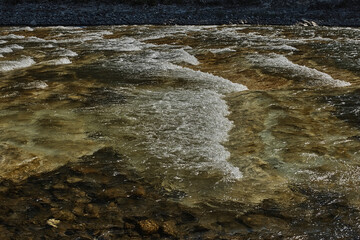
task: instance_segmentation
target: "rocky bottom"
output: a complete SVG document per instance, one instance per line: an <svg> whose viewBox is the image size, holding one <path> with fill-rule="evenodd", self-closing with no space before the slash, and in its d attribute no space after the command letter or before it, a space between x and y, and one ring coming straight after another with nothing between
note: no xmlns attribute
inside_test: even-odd
<svg viewBox="0 0 360 240"><path fill-rule="evenodd" d="M231 202L207 204L191 208L183 205L179 200L181 193L164 191L161 187L153 186L134 172L124 167L125 163L120 155L110 148L104 148L89 156L85 156L79 162L68 164L54 171L31 177L19 184L4 179L0 184L0 239L7 239L241 239L245 237L249 239L285 239L298 236L291 239L318 239L322 237L329 239L359 239L359 211L350 208L342 198L333 193L320 193L294 186L292 190L304 196L307 200L289 208L278 206L269 199L251 208L247 206Z"/></svg>

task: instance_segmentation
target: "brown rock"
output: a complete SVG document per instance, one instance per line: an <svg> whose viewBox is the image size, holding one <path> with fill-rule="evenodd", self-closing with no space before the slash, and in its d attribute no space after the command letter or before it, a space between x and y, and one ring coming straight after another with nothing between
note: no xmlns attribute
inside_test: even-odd
<svg viewBox="0 0 360 240"><path fill-rule="evenodd" d="M107 209L107 210L111 211L115 211L118 210L117 204L113 202L112 202L108 204Z"/></svg>
<svg viewBox="0 0 360 240"><path fill-rule="evenodd" d="M54 189L64 189L67 187L65 185L61 183L58 183L52 186Z"/></svg>
<svg viewBox="0 0 360 240"><path fill-rule="evenodd" d="M132 196L137 197L144 197L146 195L146 191L144 187L142 186L137 186L133 189L132 194Z"/></svg>
<svg viewBox="0 0 360 240"><path fill-rule="evenodd" d="M55 228L58 228L58 225L60 222L61 221L53 218L50 219L48 219L46 223L51 226Z"/></svg>
<svg viewBox="0 0 360 240"><path fill-rule="evenodd" d="M177 234L176 229L176 225L175 221L167 221L162 224L162 230L164 233L164 234L175 237Z"/></svg>
<svg viewBox="0 0 360 240"><path fill-rule="evenodd" d="M108 188L110 189L106 189L103 193L104 196L111 199L115 199L121 197L126 197L127 194L126 193L123 189L117 188Z"/></svg>
<svg viewBox="0 0 360 240"><path fill-rule="evenodd" d="M90 204L88 204L85 209L85 210L88 214L90 217L97 218L100 216L100 207L96 205Z"/></svg>
<svg viewBox="0 0 360 240"><path fill-rule="evenodd" d="M127 229L135 229L136 226L130 223L126 222L124 224L124 228Z"/></svg>
<svg viewBox="0 0 360 240"><path fill-rule="evenodd" d="M53 214L53 216L57 219L59 219L65 221L73 221L77 218L76 217L73 213L68 210L61 210L59 211L55 210Z"/></svg>
<svg viewBox="0 0 360 240"><path fill-rule="evenodd" d="M151 234L155 233L159 230L159 226L154 220L148 219L147 220L143 220L138 222L139 225L141 230L144 234Z"/></svg>
<svg viewBox="0 0 360 240"><path fill-rule="evenodd" d="M275 217L266 216L261 214L254 214L250 215L245 215L237 218L243 223L248 227L254 228L258 228L264 226L269 226L267 227L275 226L278 228L284 229L288 229L290 227L289 226L288 222L282 219Z"/></svg>
<svg viewBox="0 0 360 240"><path fill-rule="evenodd" d="M78 205L74 207L72 211L75 215L79 216L83 216L84 214L84 209L82 205Z"/></svg>
<svg viewBox="0 0 360 240"><path fill-rule="evenodd" d="M67 180L68 183L77 183L82 181L83 179L76 177L69 177Z"/></svg>

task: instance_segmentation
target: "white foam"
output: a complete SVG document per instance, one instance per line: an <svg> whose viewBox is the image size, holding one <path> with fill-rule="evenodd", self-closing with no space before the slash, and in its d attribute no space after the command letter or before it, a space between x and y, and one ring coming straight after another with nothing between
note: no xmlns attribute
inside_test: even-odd
<svg viewBox="0 0 360 240"><path fill-rule="evenodd" d="M187 63L193 65L198 65L199 63L198 59L194 56L190 54L182 48L180 49L173 49L166 51L152 51L148 53L151 53L147 56L148 58L147 59L152 62L162 62L183 63Z"/></svg>
<svg viewBox="0 0 360 240"><path fill-rule="evenodd" d="M172 56L178 61L180 61L191 64L192 65L198 65L199 63L198 59L194 56L188 53L188 52L183 49L179 49L172 52L175 53L175 56Z"/></svg>
<svg viewBox="0 0 360 240"><path fill-rule="evenodd" d="M34 29L30 27L26 26L28 27L12 27L9 31L15 32L20 31L34 31Z"/></svg>
<svg viewBox="0 0 360 240"><path fill-rule="evenodd" d="M0 40L0 44L4 44L8 42L4 40Z"/></svg>
<svg viewBox="0 0 360 240"><path fill-rule="evenodd" d="M142 42L133 38L127 37L123 37L125 38L117 39L106 39L92 43L91 44L91 48L98 50L110 50L115 51L126 52L139 51L149 47L154 47L155 45Z"/></svg>
<svg viewBox="0 0 360 240"><path fill-rule="evenodd" d="M224 181L233 181L242 178L242 173L238 168L227 161L230 156L229 151L221 144L227 140L229 131L233 126L231 121L225 117L229 114L226 103L223 99L225 93L248 90L245 86L232 82L227 79L208 73L194 70L174 64L184 62L192 64L198 64L198 60L183 49L169 49L162 51L147 50L135 55L124 55L116 61L110 61L104 65L138 78L146 78L155 79L164 78L176 81L181 80L187 82L182 87L156 91L144 91L137 95L138 100L128 108L141 114L140 132L144 134L148 148L152 155L159 159L164 167L179 169L191 170L195 175L206 172L211 174L222 173Z"/></svg>
<svg viewBox="0 0 360 240"><path fill-rule="evenodd" d="M55 59L44 62L43 63L43 64L50 65L64 65L73 63L66 57L62 57L64 58Z"/></svg>
<svg viewBox="0 0 360 240"><path fill-rule="evenodd" d="M268 55L251 55L247 58L254 64L261 67L266 68L266 70L276 73L280 73L285 72L292 77L300 78L300 79L309 81L308 84L311 85L316 85L329 86L342 87L352 85L345 81L333 79L329 74L319 71L315 69L300 65L294 63L287 59L285 56L277 54L270 54Z"/></svg>
<svg viewBox="0 0 360 240"><path fill-rule="evenodd" d="M214 54L225 53L231 52L235 52L237 51L231 48L222 48L220 49L210 49L209 51Z"/></svg>
<svg viewBox="0 0 360 240"><path fill-rule="evenodd" d="M9 53L13 52L12 48L8 47L2 47L4 48L0 48L0 53Z"/></svg>
<svg viewBox="0 0 360 240"><path fill-rule="evenodd" d="M17 61L4 61L0 62L0 71L4 72L13 70L17 69L26 68L31 66L35 64L35 61L30 57L23 57L23 58Z"/></svg>
<svg viewBox="0 0 360 240"><path fill-rule="evenodd" d="M17 44L14 44L7 46L14 50L15 49L16 50L20 50L24 49L24 47Z"/></svg>
<svg viewBox="0 0 360 240"><path fill-rule="evenodd" d="M231 155L221 143L227 140L228 136L228 132L232 127L232 123L226 117L229 113L226 103L222 98L222 95L214 91L205 89L200 90L191 90L177 89L179 90L168 91L148 92L144 93L146 100L142 99L145 103L140 105L140 111L150 118L144 123L142 132L146 135L147 141L151 154L162 161L162 166L166 168L191 170L195 176L200 173L219 172L223 172L223 179L227 181L237 180L242 178L242 174L239 169L227 161Z"/></svg>
<svg viewBox="0 0 360 240"><path fill-rule="evenodd" d="M270 45L270 46L268 45L259 47L259 48L273 50L278 50L293 51L298 51L298 49L289 45L285 44L281 44L283 45Z"/></svg>
<svg viewBox="0 0 360 240"><path fill-rule="evenodd" d="M10 34L8 35L0 36L0 39L24 39L25 37L21 35Z"/></svg>
<svg viewBox="0 0 360 240"><path fill-rule="evenodd" d="M52 44L47 44L40 47L44 48L54 48L56 47Z"/></svg>
<svg viewBox="0 0 360 240"><path fill-rule="evenodd" d="M42 81L33 81L35 82L23 83L19 84L14 87L20 87L24 89L44 89L48 87L48 84Z"/></svg>
<svg viewBox="0 0 360 240"><path fill-rule="evenodd" d="M82 27L74 26L52 26L50 27L46 27L49 28L53 29L66 30L77 30L82 29Z"/></svg>
<svg viewBox="0 0 360 240"><path fill-rule="evenodd" d="M59 55L59 56L66 57L75 57L79 55L75 52L71 50L63 48L60 48Z"/></svg>
<svg viewBox="0 0 360 240"><path fill-rule="evenodd" d="M243 85L231 82L227 79L208 73L200 71L196 71L189 68L180 66L173 63L181 62L185 59L181 56L176 59L177 51L163 52L157 52L152 50L138 56L127 55L121 58L108 64L114 68L122 71L126 71L133 75L142 75L146 77L156 78L161 77L170 77L176 79L185 79L189 84L193 83L190 87L200 89L204 88L209 89L225 94L230 92L247 90L247 88Z"/></svg>
<svg viewBox="0 0 360 240"><path fill-rule="evenodd" d="M52 42L57 43L74 43L79 42L81 43L89 41L102 40L104 35L109 35L114 34L111 32L106 30L104 31L91 32L83 34L82 34L76 37L72 37L67 35L65 35L66 38L56 40L56 39L51 40ZM77 34L80 32L78 31L74 33ZM75 34L73 33L75 32L71 32L71 35Z"/></svg>
<svg viewBox="0 0 360 240"><path fill-rule="evenodd" d="M232 92L243 91L248 90L248 88L242 84L234 83L225 78L213 75L213 74L200 71L196 71L189 68L183 67L177 67L173 72L172 74L179 77L187 80L190 82L196 82L197 86L198 87L202 88L203 87L207 87L208 89L212 89L220 93L224 94Z"/></svg>
<svg viewBox="0 0 360 240"><path fill-rule="evenodd" d="M27 88L43 89L47 88L48 86L49 85L42 81L34 81L36 82L32 82L27 85Z"/></svg>
<svg viewBox="0 0 360 240"><path fill-rule="evenodd" d="M111 35L114 33L112 31L106 30L102 30L104 31L97 32L97 34L105 36L103 35Z"/></svg>
<svg viewBox="0 0 360 240"><path fill-rule="evenodd" d="M14 48L16 50L20 50L25 48L21 46L16 44L12 44L14 45L5 46L7 47L0 48L0 53L9 53L13 52Z"/></svg>
<svg viewBox="0 0 360 240"><path fill-rule="evenodd" d="M25 40L25 42L34 42L32 43L46 42L47 40L37 37L31 36L32 37L27 37Z"/></svg>

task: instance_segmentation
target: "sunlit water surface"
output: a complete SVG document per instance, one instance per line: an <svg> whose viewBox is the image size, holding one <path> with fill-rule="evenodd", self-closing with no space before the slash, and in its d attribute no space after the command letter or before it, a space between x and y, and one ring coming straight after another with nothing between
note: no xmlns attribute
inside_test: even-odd
<svg viewBox="0 0 360 240"><path fill-rule="evenodd" d="M39 173L52 170L108 146L122 155L126 163L123 167L133 170L156 187L173 193L173 200L192 207L204 203L216 209L226 202L235 202L241 205L242 209L227 204L228 210L243 214L268 201L292 214L303 218L324 215L324 223L318 222L304 227L302 236L294 234L294 239L306 239L310 231L315 236L340 238L353 237L359 232L360 140L360 89L360 30L351 28L240 26L135 26L79 27L2 27L0 32L0 173L2 178L20 181ZM334 202L345 205L337 216L329 216L325 213L336 207ZM331 226L325 230L329 221Z"/></svg>

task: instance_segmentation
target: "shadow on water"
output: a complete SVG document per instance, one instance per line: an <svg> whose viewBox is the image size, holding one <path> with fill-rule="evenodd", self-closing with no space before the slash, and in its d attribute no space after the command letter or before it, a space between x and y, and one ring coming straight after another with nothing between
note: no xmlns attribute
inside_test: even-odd
<svg viewBox="0 0 360 240"><path fill-rule="evenodd" d="M286 239L297 236L301 239L359 239L360 233L358 223L360 219L359 211L350 208L342 197L333 192L318 192L294 186L292 191L305 197L305 201L295 206L283 207L268 199L249 210L246 206L231 202L204 203L197 207L189 208L176 201L176 197L182 194L169 192L147 182L133 171L126 168L125 160L111 148L104 148L89 156L83 156L79 162L68 164L53 171L30 177L19 184L4 179L0 184L0 239L244 239Z"/></svg>

